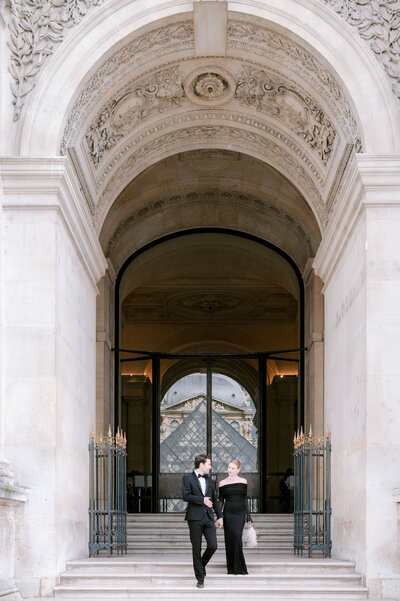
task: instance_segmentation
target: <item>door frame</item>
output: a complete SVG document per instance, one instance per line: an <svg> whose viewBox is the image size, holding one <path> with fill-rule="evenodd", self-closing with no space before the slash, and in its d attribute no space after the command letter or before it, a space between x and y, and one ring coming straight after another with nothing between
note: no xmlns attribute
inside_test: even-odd
<svg viewBox="0 0 400 601"><path fill-rule="evenodd" d="M259 441L260 455L260 508L262 513L266 512L267 494L266 487L267 477L266 418L266 408L267 396L266 389L268 357L294 351L299 352L299 412L298 417L299 425L304 428L305 351L304 342L305 338L304 329L304 283L299 268L292 258L278 247L254 235L226 228L212 228L192 228L164 236L147 244L133 253L123 264L117 276L115 286L115 347L111 350L115 351L114 370L114 418L115 428L121 424L120 371L120 353L125 352L146 355L152 360L152 507L152 513L159 513L158 493L160 425L159 406L161 389L160 374L160 362L162 358L184 358L193 357L206 359L229 358L258 358L260 429ZM274 251L286 260L292 268L297 280L299 289L299 348L295 349L238 354L195 354L163 353L125 349L120 349L120 288L123 276L129 265L139 256L153 247L169 240L180 237L206 233L212 233L228 235L244 238L260 244Z"/></svg>

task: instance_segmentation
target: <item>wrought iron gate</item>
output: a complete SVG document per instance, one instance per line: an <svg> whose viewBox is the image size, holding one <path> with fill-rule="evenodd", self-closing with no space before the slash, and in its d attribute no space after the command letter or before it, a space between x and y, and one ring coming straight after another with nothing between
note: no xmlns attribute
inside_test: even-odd
<svg viewBox="0 0 400 601"><path fill-rule="evenodd" d="M96 436L93 432L90 438L89 448L90 466L90 488L89 521L90 526L89 541L89 556L92 557L103 549L110 555L115 552L119 555L127 553L127 514L126 491L126 435L118 430L116 436L112 436L110 426L107 436Z"/></svg>
<svg viewBox="0 0 400 601"><path fill-rule="evenodd" d="M304 435L302 429L294 438L294 477L295 481L294 492L294 553L303 555L305 550L310 558L316 549L323 552L325 556L330 556L332 544L331 539L331 504L330 471L331 443L329 433L324 436L313 436L311 426L308 436Z"/></svg>

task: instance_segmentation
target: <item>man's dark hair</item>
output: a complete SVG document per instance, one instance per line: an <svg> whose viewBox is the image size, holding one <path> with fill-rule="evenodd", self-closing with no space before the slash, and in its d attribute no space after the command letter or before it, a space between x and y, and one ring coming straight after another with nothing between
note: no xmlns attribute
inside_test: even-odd
<svg viewBox="0 0 400 601"><path fill-rule="evenodd" d="M195 469L197 469L200 465L202 463L206 463L207 459L211 459L210 456L204 454L200 454L196 456L195 455L194 461Z"/></svg>

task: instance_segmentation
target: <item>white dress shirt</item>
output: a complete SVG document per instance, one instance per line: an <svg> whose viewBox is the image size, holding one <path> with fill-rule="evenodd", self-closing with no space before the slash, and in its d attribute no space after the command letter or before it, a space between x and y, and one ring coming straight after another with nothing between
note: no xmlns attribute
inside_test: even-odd
<svg viewBox="0 0 400 601"><path fill-rule="evenodd" d="M203 477L199 477L201 478L198 478L203 495L205 496L206 492L206 479ZM196 477L198 477L198 475L202 475L198 473L200 472L195 471Z"/></svg>

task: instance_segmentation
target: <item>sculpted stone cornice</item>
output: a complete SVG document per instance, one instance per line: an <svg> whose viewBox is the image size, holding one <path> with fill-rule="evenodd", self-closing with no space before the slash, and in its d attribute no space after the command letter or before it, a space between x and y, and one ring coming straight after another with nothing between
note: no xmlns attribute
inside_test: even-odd
<svg viewBox="0 0 400 601"><path fill-rule="evenodd" d="M194 43L194 29L192 20L178 21L150 31L136 38L110 56L96 71L88 80L83 90L75 101L65 127L60 147L61 154L65 154L67 147L73 145L79 134L86 118L97 104L101 103L107 92L111 89L128 74L134 73L142 65L146 64L150 60L161 56L169 51L183 51L193 49Z"/></svg>
<svg viewBox="0 0 400 601"><path fill-rule="evenodd" d="M35 85L36 77L46 60L54 51L54 46L62 42L64 38L65 30L79 23L92 7L98 6L106 0L9 0L9 6L11 10L11 16L9 23L10 37L8 43L11 53L11 63L9 69L14 80L11 85L14 107L14 120L18 120L25 102L25 98Z"/></svg>
<svg viewBox="0 0 400 601"><path fill-rule="evenodd" d="M130 145L128 158L123 162L106 183L106 177L113 172L117 158L112 159L99 180L99 189L105 184L103 191L96 208L95 219L96 227L100 225L109 205L136 174L149 165L151 160L160 160L160 148L163 153L174 153L199 147L217 147L224 145L252 155L256 152L262 157L267 157L271 165L282 171L294 181L313 206L322 227L326 226L328 214L320 193L314 181L315 176L312 163L302 151L296 145L295 141L256 119L253 121L260 128L260 133L248 129L250 119L245 115L236 115L237 126L220 124L208 125L211 115L205 114L207 125L200 125L182 128L182 117L180 128L154 138L145 144L142 140L149 137L142 134L134 141ZM226 112L225 118L232 124L232 113ZM242 119L246 128L239 128Z"/></svg>
<svg viewBox="0 0 400 601"><path fill-rule="evenodd" d="M357 121L349 102L340 84L327 67L313 54L294 40L281 33L242 19L230 19L228 23L227 40L227 47L247 52L253 56L257 55L273 61L278 64L283 64L290 68L304 78L320 96L325 98L328 105L337 117L343 132L348 142L352 142L356 152L360 152L362 148L361 138Z"/></svg>
<svg viewBox="0 0 400 601"><path fill-rule="evenodd" d="M395 95L400 99L400 5L399 0L320 0L326 5L330 7L354 28L358 31L359 35L368 45L377 59L383 66L386 73L392 82L392 89Z"/></svg>
<svg viewBox="0 0 400 601"><path fill-rule="evenodd" d="M291 229L296 236L301 240L307 251L307 256L312 256L315 251L311 240L301 224L281 207L268 200L262 200L254 196L235 191L223 191L208 190L199 192L192 192L185 194L177 194L152 202L137 209L133 212L125 219L120 221L117 227L109 239L106 255L111 256L114 248L119 239L133 226L142 221L162 211L178 205L197 204L201 202L233 204L248 209L252 209L279 221Z"/></svg>

